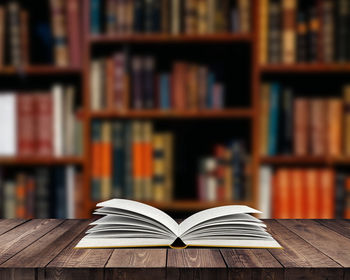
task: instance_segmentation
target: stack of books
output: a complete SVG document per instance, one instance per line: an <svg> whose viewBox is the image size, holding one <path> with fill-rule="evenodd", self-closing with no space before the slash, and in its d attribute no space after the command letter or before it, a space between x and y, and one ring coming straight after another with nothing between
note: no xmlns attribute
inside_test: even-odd
<svg viewBox="0 0 350 280"><path fill-rule="evenodd" d="M53 86L51 92L1 92L0 97L0 130L3 134L0 138L0 156L47 157L57 157L77 155L82 155L83 144L82 135L82 112L79 110L75 111L75 88L72 86L65 86L58 84Z"/></svg>
<svg viewBox="0 0 350 280"><path fill-rule="evenodd" d="M262 64L271 63L280 63L313 62L344 62L350 60L349 42L350 28L348 21L350 13L350 8L347 0L331 0L309 1L285 0L261 0L260 3L260 58Z"/></svg>
<svg viewBox="0 0 350 280"><path fill-rule="evenodd" d="M210 71L208 66L193 63L178 61L174 62L170 73L166 72L156 73L156 62L154 57L150 56L136 56L130 57L124 53L117 53L111 57L104 59L97 59L92 61L91 72L91 107L93 111L105 109L121 111L129 109L142 109L183 110L220 109L224 108L225 90L224 85L218 81L214 73Z"/></svg>
<svg viewBox="0 0 350 280"><path fill-rule="evenodd" d="M29 171L23 171L14 173L5 169L0 169L0 217L5 218L20 218L24 219L39 218L76 218L82 206L81 194L82 186L81 174L77 172L73 166L64 167L56 167L52 170L45 167L39 167Z"/></svg>
<svg viewBox="0 0 350 280"><path fill-rule="evenodd" d="M182 33L189 34L205 34L229 32L244 33L250 32L251 28L251 0L237 0L233 1L225 0L218 1L212 0L119 0L106 0L105 2L98 0L90 0L90 29L92 34L99 34L103 32L110 34L154 33L165 33L177 35Z"/></svg>
<svg viewBox="0 0 350 280"><path fill-rule="evenodd" d="M316 219L349 218L350 208L349 202L350 176L342 173L335 173L331 168L279 168L274 173L271 167L263 166L260 170L260 208L265 214L264 218L274 218L283 219L287 218L298 219L306 219L304 218Z"/></svg>
<svg viewBox="0 0 350 280"><path fill-rule="evenodd" d="M121 198L126 198L138 200L162 202L172 200L173 186L173 135L168 132L155 132L153 125L150 121L130 121L126 122L114 121L104 121L94 120L92 124L92 180L91 184L92 192L92 199L96 201L108 199L112 197Z"/></svg>
<svg viewBox="0 0 350 280"><path fill-rule="evenodd" d="M214 149L214 157L208 157L200 160L200 164L198 180L198 196L200 201L239 201L251 199L252 176L251 161L251 157L246 154L244 144L240 141L231 141L230 145L216 145Z"/></svg>
<svg viewBox="0 0 350 280"><path fill-rule="evenodd" d="M337 157L343 155L350 156L350 117L349 112L350 92L350 86L345 86L343 90L343 98L331 97L333 98L312 98L296 97L292 89L288 88L281 88L280 83L262 84L261 93L261 154L270 156L280 154L303 156L307 155L322 156L332 156Z"/></svg>
<svg viewBox="0 0 350 280"><path fill-rule="evenodd" d="M82 41L81 24L80 0L50 0L50 4L52 15L51 30L46 24L36 22L30 20L28 11L24 10L21 6L20 1L12 0L5 5L0 5L0 67L7 65L17 67L27 66L30 62L30 43L29 38L32 38L29 32L34 32L45 48L53 48L53 58L55 65L60 66L68 66L79 67L81 64L81 45ZM42 53L51 53L52 50L46 50ZM35 25L30 27L28 23L32 23Z"/></svg>

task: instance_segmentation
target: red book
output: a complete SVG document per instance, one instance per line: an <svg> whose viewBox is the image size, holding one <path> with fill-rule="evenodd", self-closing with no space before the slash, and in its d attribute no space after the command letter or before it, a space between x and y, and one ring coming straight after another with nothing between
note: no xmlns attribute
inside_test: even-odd
<svg viewBox="0 0 350 280"><path fill-rule="evenodd" d="M320 208L319 209L320 201L319 189L320 175L320 171L316 169L308 169L306 172L306 217L304 218L311 219L315 219L319 218Z"/></svg>
<svg viewBox="0 0 350 280"><path fill-rule="evenodd" d="M291 194L290 187L290 172L286 169L279 169L276 174L274 179L273 186L273 217L277 219L285 219L290 218L291 214L291 203L292 205L291 199L290 192Z"/></svg>
<svg viewBox="0 0 350 280"><path fill-rule="evenodd" d="M320 172L320 185L319 183L320 188L319 193L320 191L320 217L318 218L325 219L334 219L335 210L335 206L334 203L335 199L334 195L335 191L334 182L335 178L334 171L330 169L322 169Z"/></svg>
<svg viewBox="0 0 350 280"><path fill-rule="evenodd" d="M68 39L68 43L70 62L71 66L78 67L81 65L81 48L80 44L81 40L80 19L79 6L79 0L66 0L67 10L67 23Z"/></svg>
<svg viewBox="0 0 350 280"><path fill-rule="evenodd" d="M187 71L187 63L178 62L174 64L173 76L172 87L172 98L174 106L173 108L177 110L185 110L186 108L186 99Z"/></svg>
<svg viewBox="0 0 350 280"><path fill-rule="evenodd" d="M36 151L38 156L53 156L53 116L52 99L51 94L47 93L39 93L35 95L36 119L36 131L37 139L36 143L37 149Z"/></svg>
<svg viewBox="0 0 350 280"><path fill-rule="evenodd" d="M17 94L17 111L18 121L17 126L18 156L33 156L35 153L35 116L34 95L32 94Z"/></svg>

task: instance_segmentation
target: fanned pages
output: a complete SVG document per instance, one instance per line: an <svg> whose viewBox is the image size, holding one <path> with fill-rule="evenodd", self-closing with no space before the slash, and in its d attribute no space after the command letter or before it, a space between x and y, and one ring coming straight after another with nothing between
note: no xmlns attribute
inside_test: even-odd
<svg viewBox="0 0 350 280"><path fill-rule="evenodd" d="M270 248L282 248L266 230L266 226L263 222L248 214L260 213L260 212L247 206L231 205L212 208L197 213L189 217L179 224L173 219L161 210L139 202L122 199L112 199L107 201L97 204L98 209L93 213L99 215L105 216L90 224L94 226L87 231L87 235L81 239L75 248L134 247L163 246L178 247L196 246L227 247Z"/></svg>

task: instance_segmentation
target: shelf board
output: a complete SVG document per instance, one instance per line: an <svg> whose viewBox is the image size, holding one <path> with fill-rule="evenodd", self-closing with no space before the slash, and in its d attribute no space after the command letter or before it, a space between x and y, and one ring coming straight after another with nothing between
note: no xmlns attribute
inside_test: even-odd
<svg viewBox="0 0 350 280"><path fill-rule="evenodd" d="M235 201L231 202L227 201L218 202L211 202L192 200L174 200L176 201L162 202L148 202L140 201L144 203L165 211L198 211L207 209L220 206L231 205L246 205L251 207L255 207L254 206L252 201ZM90 207L93 211L96 207L96 203L92 203Z"/></svg>
<svg viewBox="0 0 350 280"><path fill-rule="evenodd" d="M57 165L72 164L76 165L81 164L83 163L83 159L80 157L75 157L71 156L67 157L31 157L27 156L29 157L0 157L0 165L53 165Z"/></svg>
<svg viewBox="0 0 350 280"><path fill-rule="evenodd" d="M332 73L330 72L350 73L350 63L332 63L328 64L326 63L303 63L301 64L279 64L263 65L259 68L261 73L271 73L275 74L278 73L282 74L295 73Z"/></svg>
<svg viewBox="0 0 350 280"><path fill-rule="evenodd" d="M60 67L52 65L30 65L32 66L27 66L19 68L13 67L12 66L0 67L0 75L36 75L34 74L41 75L65 75L78 74L82 73L80 68L72 67Z"/></svg>
<svg viewBox="0 0 350 280"><path fill-rule="evenodd" d="M252 117L253 113L253 109L244 109L233 109L213 110L191 111L180 111L146 110L132 110L123 112L107 111L91 112L90 114L91 118L161 118L159 119L166 118L182 119L211 118L248 118Z"/></svg>
<svg viewBox="0 0 350 280"><path fill-rule="evenodd" d="M234 42L248 42L252 41L252 34L242 34L224 33L222 34L215 34L193 35L189 35L183 34L179 35L161 34L143 34L121 35L90 35L90 43L94 44L105 43L201 43Z"/></svg>
<svg viewBox="0 0 350 280"><path fill-rule="evenodd" d="M278 165L281 164L320 164L337 165L346 164L350 164L350 157L343 157L321 156L286 156L282 155L280 156L264 156L260 158L260 162L264 164Z"/></svg>

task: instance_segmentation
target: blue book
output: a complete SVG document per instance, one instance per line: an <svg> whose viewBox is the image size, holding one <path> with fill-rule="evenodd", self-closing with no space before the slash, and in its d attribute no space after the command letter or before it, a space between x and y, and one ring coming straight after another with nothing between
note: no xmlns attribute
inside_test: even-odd
<svg viewBox="0 0 350 280"><path fill-rule="evenodd" d="M159 84L160 92L160 108L163 109L170 109L170 83L169 74L161 74L160 77L159 81L160 85Z"/></svg>
<svg viewBox="0 0 350 280"><path fill-rule="evenodd" d="M65 180L66 176L65 175L65 171L64 167L58 167L54 169L54 173L53 175L54 179L53 184L54 182L55 203L55 207L54 211L55 215L55 218L59 219L63 219L67 217L67 213L66 208L67 208L65 192Z"/></svg>
<svg viewBox="0 0 350 280"><path fill-rule="evenodd" d="M211 73L208 73L207 87L206 104L206 108L209 109L213 107L213 89L215 81L215 77L214 73L210 72Z"/></svg>
<svg viewBox="0 0 350 280"><path fill-rule="evenodd" d="M93 120L92 123L91 129L92 145L94 148L94 145L100 145L101 141L102 133L102 125L101 121L97 120ZM101 178L97 177L93 175L92 177L91 186L91 196L93 200L98 201L100 200L101 188ZM94 158L91 160L99 160ZM94 169L92 173L96 172Z"/></svg>
<svg viewBox="0 0 350 280"><path fill-rule="evenodd" d="M278 128L279 108L279 104L280 86L278 83L272 83L270 89L270 98L269 117L268 121L269 125L268 130L268 155L275 155L277 154L277 150Z"/></svg>
<svg viewBox="0 0 350 280"><path fill-rule="evenodd" d="M101 32L100 23L100 0L90 0L90 30L92 34L98 34Z"/></svg>
<svg viewBox="0 0 350 280"><path fill-rule="evenodd" d="M144 30L144 1L142 0L134 0L134 31L137 32L143 32Z"/></svg>
<svg viewBox="0 0 350 280"><path fill-rule="evenodd" d="M123 193L124 177L125 173L124 169L125 163L124 138L125 140L124 131L124 127L122 123L116 120L112 125L112 133L113 155L112 162L113 162L112 166L113 166L112 180L113 194L115 198L121 198L125 195Z"/></svg>

